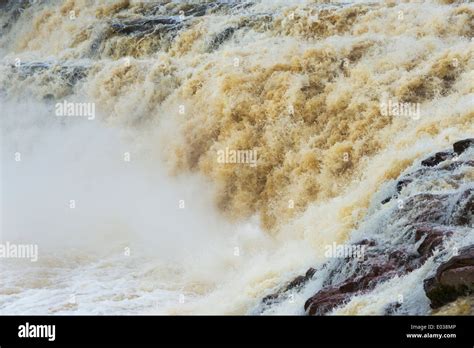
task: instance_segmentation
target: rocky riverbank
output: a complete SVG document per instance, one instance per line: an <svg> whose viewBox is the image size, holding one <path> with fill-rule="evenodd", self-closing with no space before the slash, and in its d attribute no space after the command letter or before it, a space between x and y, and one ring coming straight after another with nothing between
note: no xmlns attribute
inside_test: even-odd
<svg viewBox="0 0 474 348"><path fill-rule="evenodd" d="M304 276L300 276L292 280L281 290L264 298L263 307L271 305L288 297L288 293L300 290L309 282L323 272L317 272L325 269L326 278L320 290L307 299L304 305L305 312L310 315L325 315L346 304L354 297L369 293L378 286L396 277L402 277L420 268L431 257L438 266L434 275L424 280L424 289L433 309L438 308L455 300L459 297L472 295L474 288L474 245L459 247L454 241L457 234L462 232L472 235L474 204L473 171L474 164L473 157L474 139L465 139L454 144L452 149L436 153L421 161L420 168L400 176L394 185L394 194L381 201L381 205L392 203L397 205L387 220L388 225L398 225L399 236L394 235L391 240L379 238L375 235L369 238L354 242L353 246L364 246L364 258L347 258L329 261L318 268L310 268ZM403 299L401 295L397 301L387 303L385 315L397 314L402 306ZM447 260L443 260L447 254L454 254Z"/></svg>

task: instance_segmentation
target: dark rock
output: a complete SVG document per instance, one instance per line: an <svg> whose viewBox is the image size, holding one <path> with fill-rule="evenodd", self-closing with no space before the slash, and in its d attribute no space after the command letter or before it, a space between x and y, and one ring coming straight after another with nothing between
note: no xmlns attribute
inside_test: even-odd
<svg viewBox="0 0 474 348"><path fill-rule="evenodd" d="M215 0L213 1L166 1L166 4L161 4L154 1L152 2L142 4L142 7L140 11L142 15L147 16L167 15L172 16L178 16L182 15L186 17L201 17L205 15L214 14L218 13L223 15L230 14L232 10L240 10L254 5L253 3L234 0Z"/></svg>
<svg viewBox="0 0 474 348"><path fill-rule="evenodd" d="M376 242L374 240L364 239L358 242L355 242L354 245L358 245L375 246L376 244Z"/></svg>
<svg viewBox="0 0 474 348"><path fill-rule="evenodd" d="M208 52L210 52L214 51L220 47L224 42L230 39L236 30L237 28L232 27L228 27L223 31L219 33L214 37L210 43L208 48Z"/></svg>
<svg viewBox="0 0 474 348"><path fill-rule="evenodd" d="M432 167L435 166L444 161L450 159L454 157L454 153L445 151L447 152L439 152L432 156L422 161L421 164L424 166Z"/></svg>
<svg viewBox="0 0 474 348"><path fill-rule="evenodd" d="M19 64L10 64L9 78L13 79L24 80L30 77L34 77L36 82L41 84L46 83L53 83L50 81L54 80L57 85L62 87L57 89L56 94L52 94L50 90L44 89L44 94L37 96L46 100L53 100L57 98L61 98L68 94L73 93L74 87L77 83L85 78L89 72L90 66L86 64L80 65L66 64L63 62L22 62Z"/></svg>
<svg viewBox="0 0 474 348"><path fill-rule="evenodd" d="M114 32L117 33L129 35L142 35L149 34L154 32L163 31L167 31L176 30L181 28L181 22L173 17L157 17L159 18L143 19L131 20L119 22L115 22L111 24L111 27Z"/></svg>
<svg viewBox="0 0 474 348"><path fill-rule="evenodd" d="M326 314L335 308L343 304L350 298L355 295L365 293L373 289L376 285L397 275L402 275L419 267L422 263L418 262L418 256L402 250L395 250L387 256L376 252L359 263L357 270L352 276L341 282L336 284L327 284L318 292L313 296L307 300L304 307L308 314L313 315L322 315Z"/></svg>
<svg viewBox="0 0 474 348"><path fill-rule="evenodd" d="M343 293L336 289L331 289L329 290L321 291L306 301L304 307L309 315L323 315L331 311L336 307L341 305L349 300L352 293Z"/></svg>
<svg viewBox="0 0 474 348"><path fill-rule="evenodd" d="M387 254L381 253L375 240L364 239L352 245L364 245L368 248L366 252L367 256L362 260L352 260L356 263L355 271L351 276L342 281L335 284L331 282L335 274L344 273L343 267L353 268L347 260L338 264L329 277L328 281L323 284L323 288L307 300L304 307L309 315L324 315L347 302L355 295L366 293L374 289L377 284L391 279L395 276L401 276L420 267L437 247L441 246L444 238L453 235L453 230L446 226L426 223L415 224L411 232L416 243L421 241L416 253L405 250L403 245ZM315 273L315 269L310 269L305 276L300 276L294 279L283 291L287 291L296 287L300 287L308 281ZM281 294L276 293L266 297L264 303L269 304L278 299Z"/></svg>
<svg viewBox="0 0 474 348"><path fill-rule="evenodd" d="M408 270L410 271L419 267L420 266L417 261L418 255L415 255L404 250L395 250L389 254L388 260L394 269L399 269L403 273L407 273L404 271Z"/></svg>
<svg viewBox="0 0 474 348"><path fill-rule="evenodd" d="M455 300L459 297L468 295L474 293L474 245L461 249L459 255L453 257L449 260L441 265L437 270L435 276L429 278L424 281L424 287L426 295L430 299L432 308L437 308Z"/></svg>
<svg viewBox="0 0 474 348"><path fill-rule="evenodd" d="M414 180L410 178L406 178L397 182L396 187L397 193L401 193L402 189L413 181Z"/></svg>
<svg viewBox="0 0 474 348"><path fill-rule="evenodd" d="M316 272L316 269L312 268L310 268L305 274L297 277L290 282L283 290L276 293L270 294L263 298L262 302L266 305L270 305L275 302L279 301L280 298L282 294L293 289L302 287L303 285L307 283L307 281L311 279Z"/></svg>
<svg viewBox="0 0 474 348"><path fill-rule="evenodd" d="M393 302L386 306L385 311L384 310L385 315L391 315L395 314L400 307L401 307L401 303L397 302Z"/></svg>
<svg viewBox="0 0 474 348"><path fill-rule="evenodd" d="M3 25L0 29L0 36L6 35L11 29L13 25L18 20L22 13L24 11L33 4L31 0L0 0L0 7L2 15L7 20L3 21Z"/></svg>
<svg viewBox="0 0 474 348"><path fill-rule="evenodd" d="M465 150L471 146L474 146L474 138L469 138L457 142L453 144L453 149L458 155L462 154Z"/></svg>
<svg viewBox="0 0 474 348"><path fill-rule="evenodd" d="M364 257L359 259L349 257L330 260L321 267L327 268L320 290L313 294L305 303L304 308L309 315L324 315L348 302L352 297L372 291L376 286L397 276L402 276L419 268L431 257L438 248L442 254L443 242L472 225L474 210L474 189L466 186L466 182L469 177L457 169L474 165L473 160L453 161L443 166L443 162L456 156L452 151L439 152L421 162L425 167L406 174L398 179L396 189L399 194L408 185L412 185L414 194L404 194L403 199L386 218L386 223L400 227L400 234L392 240L378 239L364 239L352 244L354 246L364 246ZM464 295L474 293L474 245L438 268L435 277L426 280L424 284L427 296L431 299L433 309ZM290 289L302 287L314 274L298 277L270 299L281 296ZM457 154L469 147L473 142L469 139L458 143L454 148ZM399 303L389 303L385 310L385 314L394 314L403 305ZM440 181L447 184L449 189L440 194L437 188ZM382 203L389 202L395 195L385 199Z"/></svg>
<svg viewBox="0 0 474 348"><path fill-rule="evenodd" d="M297 287L300 287L305 284L308 280L312 278L316 271L316 269L312 268L310 268L306 273L304 276L299 276L289 283L285 290L286 291L290 290Z"/></svg>
<svg viewBox="0 0 474 348"><path fill-rule="evenodd" d="M448 224L450 210L451 206L449 200L455 194L442 194L420 193L412 196L405 200L394 216L395 220L397 221L403 218L407 218L412 224L424 222L431 223L444 224Z"/></svg>
<svg viewBox="0 0 474 348"><path fill-rule="evenodd" d="M414 195L405 200L396 213L394 217L398 220L404 217L408 219L411 224L424 223L432 223L444 225L465 226L470 225L474 211L474 189L468 189L464 191L442 194L423 193Z"/></svg>
<svg viewBox="0 0 474 348"><path fill-rule="evenodd" d="M176 31L182 29L184 25L195 18L217 13L226 14L233 10L241 10L253 5L253 3L247 2L243 4L238 1L215 1L206 3L180 2L170 3L164 6L160 5L156 6L151 3L149 7L145 6L141 18L126 19L118 18L114 19L110 26L113 32L117 34L136 35L156 34L171 31ZM227 28L221 36L220 40L225 40L232 35L234 28Z"/></svg>
<svg viewBox="0 0 474 348"><path fill-rule="evenodd" d="M70 65L54 64L47 62L24 62L17 66L11 64L11 68L18 73L19 77L24 78L33 75L42 73L49 70L60 76L64 80L70 84L70 85L74 85L78 80L83 79L87 75L87 71L90 67L83 65Z"/></svg>
<svg viewBox="0 0 474 348"><path fill-rule="evenodd" d="M219 13L224 15L229 14L234 10L242 10L255 5L251 2L244 2L236 0L229 1L223 0L217 0L219 1L199 2L183 2L177 6L173 8L166 8L166 12L174 15L178 15L183 14L187 17L200 17L206 15Z"/></svg>
<svg viewBox="0 0 474 348"><path fill-rule="evenodd" d="M463 166L467 166L474 167L474 161L470 160L466 161L456 161L451 163L442 169L443 170L451 171L458 168Z"/></svg>
<svg viewBox="0 0 474 348"><path fill-rule="evenodd" d="M443 166L429 166L422 168L410 173L403 176L397 181L396 188L397 193L401 193L402 189L407 186L416 180L422 179L420 180L426 179L426 177L436 173L445 173L446 175L450 175L449 171L450 172L464 166L474 167L474 161L472 160L461 161L457 160ZM452 157L454 159L454 153ZM446 151L442 153L447 153ZM428 159L424 160L427 161Z"/></svg>
<svg viewBox="0 0 474 348"><path fill-rule="evenodd" d="M397 275L401 275L405 273L404 266L400 267L409 258L407 254L401 252L401 254L392 254L387 258L380 254L374 258L370 258L364 262L358 273L340 283L331 286L327 286L307 300L304 307L308 314L313 315L322 315L326 314L335 308L343 304L354 295L361 294L373 289L379 282L385 281Z"/></svg>
<svg viewBox="0 0 474 348"><path fill-rule="evenodd" d="M474 217L474 189L470 188L472 189L468 189L461 193L458 199L455 204L455 208L452 214L450 223L454 225L463 226L472 226Z"/></svg>
<svg viewBox="0 0 474 348"><path fill-rule="evenodd" d="M416 227L415 232L415 241L417 242L423 239L422 243L418 246L417 252L421 255L427 257L431 256L433 251L442 244L444 238L452 235L453 231L447 227L442 225L437 225L423 224Z"/></svg>
<svg viewBox="0 0 474 348"><path fill-rule="evenodd" d="M277 301L279 297L279 294L275 293L276 294L272 294L265 296L262 300L263 304L268 305L270 305Z"/></svg>

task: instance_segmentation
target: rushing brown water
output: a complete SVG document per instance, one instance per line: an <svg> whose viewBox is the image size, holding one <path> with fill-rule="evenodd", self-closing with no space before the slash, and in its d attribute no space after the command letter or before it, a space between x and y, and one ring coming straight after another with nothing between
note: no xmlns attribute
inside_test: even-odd
<svg viewBox="0 0 474 348"><path fill-rule="evenodd" d="M325 246L348 241L368 216L374 195L423 156L474 134L474 4L463 1L364 2L296 1L208 1L204 2L67 0L7 2L1 6L0 71L4 175L4 239L33 238L45 252L37 264L20 263L3 267L0 288L0 310L5 313L250 313L262 297L284 281L315 263L324 261ZM411 291L411 313L424 314L431 312L418 283L437 266L430 260L419 272L398 280L398 285L379 292L370 299L354 300L336 313L379 314L390 297L406 288ZM54 114L55 104L93 102L96 114L88 119L58 119ZM68 192L74 185L87 206L80 216L66 217L60 201L69 202ZM301 299L274 308L274 313L301 313ZM18 151L25 154L22 168L16 167L5 158ZM120 161L126 152L134 158L127 168ZM137 244L132 253L124 258L122 249ZM30 173L39 173L25 188ZM60 297L53 301L47 298L53 291ZM68 301L73 293L78 301Z"/></svg>

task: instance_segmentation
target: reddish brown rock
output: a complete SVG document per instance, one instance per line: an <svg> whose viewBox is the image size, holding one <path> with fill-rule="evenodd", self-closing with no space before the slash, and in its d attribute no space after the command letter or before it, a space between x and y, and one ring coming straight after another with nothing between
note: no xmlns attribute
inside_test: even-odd
<svg viewBox="0 0 474 348"><path fill-rule="evenodd" d="M364 257L359 259L347 257L325 263L321 268L327 268L327 272L320 272L324 278L321 289L315 293L305 302L304 308L309 315L324 315L348 302L352 297L372 291L376 286L397 276L402 276L419 268L432 256L434 251L438 249L443 252L444 241L457 233L464 233L465 228L472 225L474 212L474 188L466 188L466 175L458 169L464 166L474 166L474 160L459 160L444 164L445 160L454 159L454 153L450 151L439 152L421 162L424 166L399 178L396 185L397 194L384 200L383 204L394 198L398 198L404 188L412 184L414 193L406 197L408 192L404 193L402 202L393 207L385 223L399 227L399 234L392 239L364 239L352 245L365 247ZM439 267L434 277L426 280L424 284L426 293L435 308L454 300L459 296L473 293L474 285L474 245ZM264 300L265 304L280 300L288 290L302 288L315 274L316 270L310 269L306 275L297 277L281 290L275 294L267 296ZM454 151L459 155L473 144L473 139L467 139L454 144ZM404 305L396 302L390 302L385 309L385 314L393 314ZM436 186L441 178L453 188L440 193ZM423 181L429 181L426 186Z"/></svg>
<svg viewBox="0 0 474 348"><path fill-rule="evenodd" d="M285 287L283 291L273 294L267 295L262 301L266 304L270 304L274 302L279 300L281 294L295 288L298 288L304 285L308 280L312 278L316 271L316 269L312 268L311 268L304 274L306 275L299 276L294 279Z"/></svg>
<svg viewBox="0 0 474 348"><path fill-rule="evenodd" d="M422 225L417 226L415 232L415 241L420 241L423 237L424 239L417 249L418 253L426 258L432 255L432 253L435 249L441 245L445 237L449 237L453 234L453 230L446 226L440 225L420 224Z"/></svg>
<svg viewBox="0 0 474 348"><path fill-rule="evenodd" d="M371 290L379 283L387 280L395 276L399 276L405 274L415 268L419 267L422 264L417 262L417 256L400 250L396 250L387 256L374 254L370 256L359 265L357 273L353 276L340 283L333 285L328 285L307 300L304 307L309 315L324 315L343 304L354 295L361 294Z"/></svg>
<svg viewBox="0 0 474 348"><path fill-rule="evenodd" d="M305 309L309 315L324 315L350 300L353 296L371 291L378 284L391 279L395 276L402 276L420 267L431 256L436 248L441 248L444 240L455 233L455 228L447 225L453 211L465 212L468 205L470 194L470 189L469 193L435 194L425 193L412 196L404 202L403 206L394 213L394 220L408 219L408 226L412 226L408 233L414 241L419 243L415 253L409 251L409 244L404 244L388 246L382 254L374 241L364 240L356 244L367 245L366 257L358 263L354 275L336 284L327 284L319 291L305 302ZM466 276L467 269L456 269L456 271L446 271L442 276L447 280L460 275ZM341 273L342 270L336 270L332 273Z"/></svg>
<svg viewBox="0 0 474 348"><path fill-rule="evenodd" d="M450 206L450 200L455 194L440 194L422 193L414 195L403 201L401 207L394 216L395 220L399 220L403 218L408 218L411 224L415 224L424 222L426 223L447 224L449 219Z"/></svg>
<svg viewBox="0 0 474 348"><path fill-rule="evenodd" d="M336 289L329 289L327 290L318 292L318 293L306 301L304 308L309 315L323 315L329 312L338 306L348 301L353 294L351 293L343 293Z"/></svg>
<svg viewBox="0 0 474 348"><path fill-rule="evenodd" d="M474 245L461 249L458 256L453 257L438 268L434 277L429 278L424 281L424 287L426 295L430 299L432 308L437 308L455 300L459 297L468 295L474 293Z"/></svg>

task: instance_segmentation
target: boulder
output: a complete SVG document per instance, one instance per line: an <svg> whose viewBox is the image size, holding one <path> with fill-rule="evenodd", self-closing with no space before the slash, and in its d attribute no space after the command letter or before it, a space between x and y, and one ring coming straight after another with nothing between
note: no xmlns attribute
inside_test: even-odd
<svg viewBox="0 0 474 348"><path fill-rule="evenodd" d="M443 152L439 152L432 156L422 161L421 164L424 166L432 167L438 165L438 164L454 157L454 153L449 151L445 151Z"/></svg>
<svg viewBox="0 0 474 348"><path fill-rule="evenodd" d="M364 258L343 257L326 262L320 268L327 268L327 272L318 273L312 268L304 275L297 277L276 293L268 296L263 300L266 305L285 297L287 290L299 291L311 278L320 274L324 277L321 288L305 301L304 309L308 315L325 315L348 302L355 296L370 292L379 284L390 280L397 276L403 276L419 268L439 250L442 256L444 241L467 227L471 227L474 213L474 189L466 186L466 172L457 170L463 166L473 166L474 161L466 159L444 163L464 151L473 144L473 139L467 139L453 144L454 151L445 151L439 152L421 162L423 167L399 177L396 184L396 194L385 199L382 204L400 196L403 189L409 185L414 185L412 190L403 193L403 200L396 206L392 207L386 223L400 227L400 234L392 239L363 239L358 242L352 243L353 247L364 245ZM474 292L474 246L470 246L439 267L435 276L424 281L424 289L434 309L460 297ZM404 304L391 301L384 309L384 314L395 314ZM437 189L440 180L448 185L450 189L441 191Z"/></svg>
<svg viewBox="0 0 474 348"><path fill-rule="evenodd" d="M469 295L474 293L474 245L459 250L459 255L453 257L438 267L434 276L424 281L424 289L427 297L430 299L432 308L437 308L455 300L459 297Z"/></svg>
<svg viewBox="0 0 474 348"><path fill-rule="evenodd" d="M452 225L467 226L473 227L472 226L474 218L474 189L470 188L462 192L459 196L455 204L455 208L451 216L451 220L450 222Z"/></svg>
<svg viewBox="0 0 474 348"><path fill-rule="evenodd" d="M445 237L449 237L454 233L453 230L446 226L440 225L422 224L415 227L415 241L417 242L423 239L416 251L422 256L427 257L431 256L433 251L442 244Z"/></svg>
<svg viewBox="0 0 474 348"><path fill-rule="evenodd" d="M310 268L306 273L304 276L299 276L289 283L285 290L286 291L290 290L294 288L300 287L305 284L308 280L312 278L316 271L316 269L312 268Z"/></svg>
<svg viewBox="0 0 474 348"><path fill-rule="evenodd" d="M146 19L139 19L113 22L111 25L111 29L116 33L124 34L129 35L141 35L153 33L165 32L180 29L182 24L180 20L173 17L156 17L158 18Z"/></svg>
<svg viewBox="0 0 474 348"><path fill-rule="evenodd" d="M358 272L352 276L340 283L326 286L321 290L307 300L304 307L309 315L323 315L346 302L354 295L365 293L371 290L379 283L397 275L405 274L410 268L406 267L412 264L413 259L408 253L401 251L397 251L387 256L381 255L370 257L360 265Z"/></svg>
<svg viewBox="0 0 474 348"><path fill-rule="evenodd" d="M212 52L216 50L226 41L230 39L238 28L234 27L228 27L221 32L216 35L215 36L211 41L208 47L208 52Z"/></svg>
<svg viewBox="0 0 474 348"><path fill-rule="evenodd" d="M453 149L458 155L462 154L465 150L471 146L474 146L474 138L468 138L454 143L453 145Z"/></svg>

